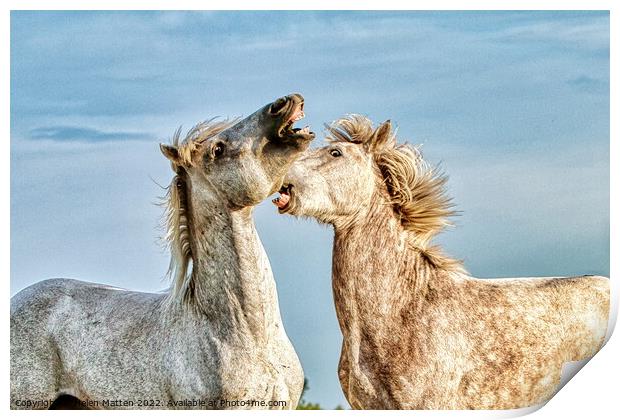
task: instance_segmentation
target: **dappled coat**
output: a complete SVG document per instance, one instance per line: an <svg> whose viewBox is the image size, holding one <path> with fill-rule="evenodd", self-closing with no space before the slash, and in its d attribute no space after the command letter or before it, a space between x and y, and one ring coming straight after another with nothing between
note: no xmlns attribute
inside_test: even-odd
<svg viewBox="0 0 620 420"><path fill-rule="evenodd" d="M452 214L450 201L444 192L446 177L425 163L417 149L405 144L397 144L389 121L375 130L366 118L354 115L340 120L331 126L328 146L307 152L292 167L285 179L286 205L279 205L281 213L314 217L335 227L332 279L337 316L344 337L338 372L343 391L352 407L370 409L508 409L532 406L550 398L559 386L563 363L592 357L602 346L606 334L609 312L609 280L603 277L480 279L469 276L458 262L447 257L429 241L448 223L447 217Z"/></svg>

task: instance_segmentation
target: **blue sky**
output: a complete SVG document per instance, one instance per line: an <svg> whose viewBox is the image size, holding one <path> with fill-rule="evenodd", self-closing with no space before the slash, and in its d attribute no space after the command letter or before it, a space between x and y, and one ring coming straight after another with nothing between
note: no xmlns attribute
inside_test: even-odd
<svg viewBox="0 0 620 420"><path fill-rule="evenodd" d="M153 204L163 192L153 181L167 185L172 174L158 147L180 124L187 128L208 117L247 115L278 96L297 91L306 97L307 122L319 133L322 125L346 113L363 113L378 122L389 118L398 125L400 138L422 146L427 160L440 164L450 177L449 190L461 213L454 228L436 238L449 254L463 259L471 274L482 277L609 274L609 14L603 12L301 12L11 12L11 294L41 279L64 276L146 291L163 290L168 257L157 242L161 209ZM330 280L332 230L312 222L279 216L267 201L256 209L256 221L276 277L285 327L299 354L311 387L307 397L327 407L345 403L336 375L341 339L333 307Z"/></svg>

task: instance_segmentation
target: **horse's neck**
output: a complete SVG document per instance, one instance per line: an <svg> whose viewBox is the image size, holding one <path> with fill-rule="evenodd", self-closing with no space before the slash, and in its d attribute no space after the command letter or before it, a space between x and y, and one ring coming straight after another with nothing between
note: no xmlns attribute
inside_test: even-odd
<svg viewBox="0 0 620 420"><path fill-rule="evenodd" d="M246 337L249 333L258 343L268 340L281 325L275 283L269 262L255 228L251 208L234 211L221 207L209 206L209 210L194 211L191 220L193 271L193 294L189 304L198 309L197 313L206 318L214 330L227 337Z"/></svg>
<svg viewBox="0 0 620 420"><path fill-rule="evenodd" d="M433 277L432 268L408 245L408 232L404 230L395 216L391 207L384 199L377 197L372 203L368 212L358 220L340 227L336 223L333 254L332 275L332 283L337 314L343 334L364 329L366 333L372 330L374 325L388 325L387 318L393 316L398 317L401 309L407 306L407 310L411 310L412 305L417 304L416 310L422 310L419 298L425 291L429 277Z"/></svg>

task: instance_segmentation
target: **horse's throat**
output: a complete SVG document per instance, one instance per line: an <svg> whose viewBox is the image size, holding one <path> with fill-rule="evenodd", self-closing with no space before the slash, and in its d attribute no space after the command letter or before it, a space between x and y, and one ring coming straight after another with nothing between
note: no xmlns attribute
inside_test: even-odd
<svg viewBox="0 0 620 420"><path fill-rule="evenodd" d="M362 329L367 332L377 332L386 325L394 325L400 322L399 314L422 309L419 299L423 292L418 286L424 284L430 267L418 270L421 265L418 255L409 246L410 235L384 206L377 206L374 212L369 212L368 217L344 230L335 228L332 270L332 283L336 309L343 335L356 329Z"/></svg>
<svg viewBox="0 0 620 420"><path fill-rule="evenodd" d="M242 330L247 331L261 339L271 334L268 330L274 325L281 325L274 279L268 260L255 228L250 209L245 209L237 212L219 213L209 220L196 225L194 260L193 273L194 305L217 325L224 326L226 330Z"/></svg>

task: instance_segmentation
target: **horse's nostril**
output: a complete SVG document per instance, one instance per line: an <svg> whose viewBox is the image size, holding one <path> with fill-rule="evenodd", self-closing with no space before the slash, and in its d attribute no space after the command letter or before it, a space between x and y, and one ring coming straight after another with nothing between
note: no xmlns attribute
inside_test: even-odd
<svg viewBox="0 0 620 420"><path fill-rule="evenodd" d="M271 105L269 110L270 114L275 115L281 113L288 101L287 97L283 97L278 99Z"/></svg>

